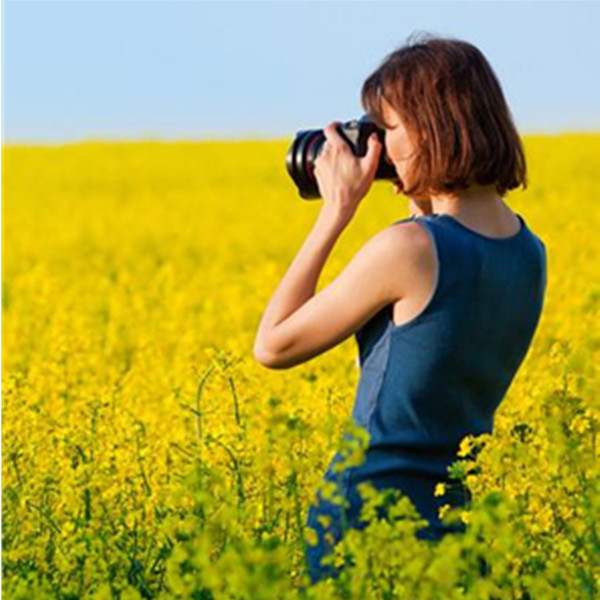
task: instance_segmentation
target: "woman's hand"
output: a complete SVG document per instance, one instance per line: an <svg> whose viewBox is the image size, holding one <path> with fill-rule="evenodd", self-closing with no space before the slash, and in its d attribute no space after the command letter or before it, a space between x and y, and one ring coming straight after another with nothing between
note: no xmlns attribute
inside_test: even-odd
<svg viewBox="0 0 600 600"><path fill-rule="evenodd" d="M326 139L320 153L314 162L314 173L323 202L323 209L333 213L344 220L350 220L354 214L360 202L369 190L377 170L382 145L376 135L372 134L368 139L367 154L363 157L356 157L351 148L335 128L341 122L333 122L324 128L324 132Z"/></svg>

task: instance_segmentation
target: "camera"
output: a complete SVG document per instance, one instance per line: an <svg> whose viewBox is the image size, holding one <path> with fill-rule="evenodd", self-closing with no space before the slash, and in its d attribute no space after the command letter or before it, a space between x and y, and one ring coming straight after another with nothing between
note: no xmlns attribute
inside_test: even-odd
<svg viewBox="0 0 600 600"><path fill-rule="evenodd" d="M294 140L286 156L286 167L289 174L298 188L300 196L304 199L314 199L321 198L314 172L314 162L320 153L326 139L322 129L298 131ZM336 127L336 129L349 145L355 156L362 157L366 155L368 137L375 132L383 146L385 131L380 128L366 114L358 119L348 121ZM389 160L384 149L381 153L377 170L373 180L384 180L397 181L397 176L394 166Z"/></svg>

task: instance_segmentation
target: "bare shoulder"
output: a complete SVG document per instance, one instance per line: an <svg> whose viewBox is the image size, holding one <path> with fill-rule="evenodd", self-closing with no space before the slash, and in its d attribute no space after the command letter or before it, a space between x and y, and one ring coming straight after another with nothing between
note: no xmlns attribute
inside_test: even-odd
<svg viewBox="0 0 600 600"><path fill-rule="evenodd" d="M431 245L430 237L424 226L417 221L412 220L410 221L405 221L393 224L387 227L383 232L389 232L390 237L394 237L397 241L396 243L414 246L419 246L423 249L428 249Z"/></svg>
<svg viewBox="0 0 600 600"><path fill-rule="evenodd" d="M403 221L389 226L372 236L360 251L364 253L366 260L370 261L390 283L393 287L392 294L395 298L405 297L414 286L417 280L422 277L424 272L435 269L435 251L429 234L424 227L415 221Z"/></svg>
<svg viewBox="0 0 600 600"><path fill-rule="evenodd" d="M416 221L405 221L393 224L375 234L372 239L373 243L388 248L391 253L396 256L399 251L406 258L411 260L420 259L425 259L432 254L433 246L430 236L426 229Z"/></svg>

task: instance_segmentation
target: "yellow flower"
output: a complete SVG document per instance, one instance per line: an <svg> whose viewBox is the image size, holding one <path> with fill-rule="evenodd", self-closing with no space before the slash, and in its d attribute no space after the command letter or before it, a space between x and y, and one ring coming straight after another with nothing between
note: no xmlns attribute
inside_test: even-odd
<svg viewBox="0 0 600 600"><path fill-rule="evenodd" d="M585 432L589 426L589 422L588 418L584 415L577 415L571 422L569 426L570 430L576 433L581 434Z"/></svg>
<svg viewBox="0 0 600 600"><path fill-rule="evenodd" d="M439 482L438 484L437 482L434 492L434 496L441 496L445 494L446 488L445 483L443 482Z"/></svg>
<svg viewBox="0 0 600 600"><path fill-rule="evenodd" d="M445 518L444 517L450 509L450 505L449 504L445 504L441 506L438 511L438 517L441 519Z"/></svg>
<svg viewBox="0 0 600 600"><path fill-rule="evenodd" d="M474 437L471 435L467 435L460 441L459 448L457 455L459 457L463 457L467 456L470 452L474 445Z"/></svg>
<svg viewBox="0 0 600 600"><path fill-rule="evenodd" d="M317 518L318 522L325 528L326 528L330 527L332 519L329 515L319 515Z"/></svg>
<svg viewBox="0 0 600 600"><path fill-rule="evenodd" d="M312 528L307 526L304 531L304 536L307 543L311 546L316 546L318 543L318 536L316 531Z"/></svg>

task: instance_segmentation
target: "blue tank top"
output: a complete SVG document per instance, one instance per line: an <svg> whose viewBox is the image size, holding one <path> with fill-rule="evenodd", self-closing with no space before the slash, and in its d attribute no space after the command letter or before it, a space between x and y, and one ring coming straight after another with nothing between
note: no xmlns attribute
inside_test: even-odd
<svg viewBox="0 0 600 600"><path fill-rule="evenodd" d="M352 414L353 421L367 430L370 436L364 464L346 469L342 475L343 493L350 496L352 506L358 511L355 485L367 480L377 488L397 487L409 496L421 514L439 531L438 508L448 500L433 495L436 482L452 483L448 476L447 467L458 458L456 454L461 439L468 434L492 433L494 416L528 350L540 318L546 286L546 251L544 243L529 229L521 215L516 215L522 225L519 232L507 238L491 238L471 230L446 213L400 219L394 223L416 221L430 234L438 260L438 274L433 293L428 303L416 317L400 325L393 323L393 304L387 305L354 333L359 349L360 374ZM331 467L342 458L336 453L325 474L325 479L338 480Z"/></svg>

